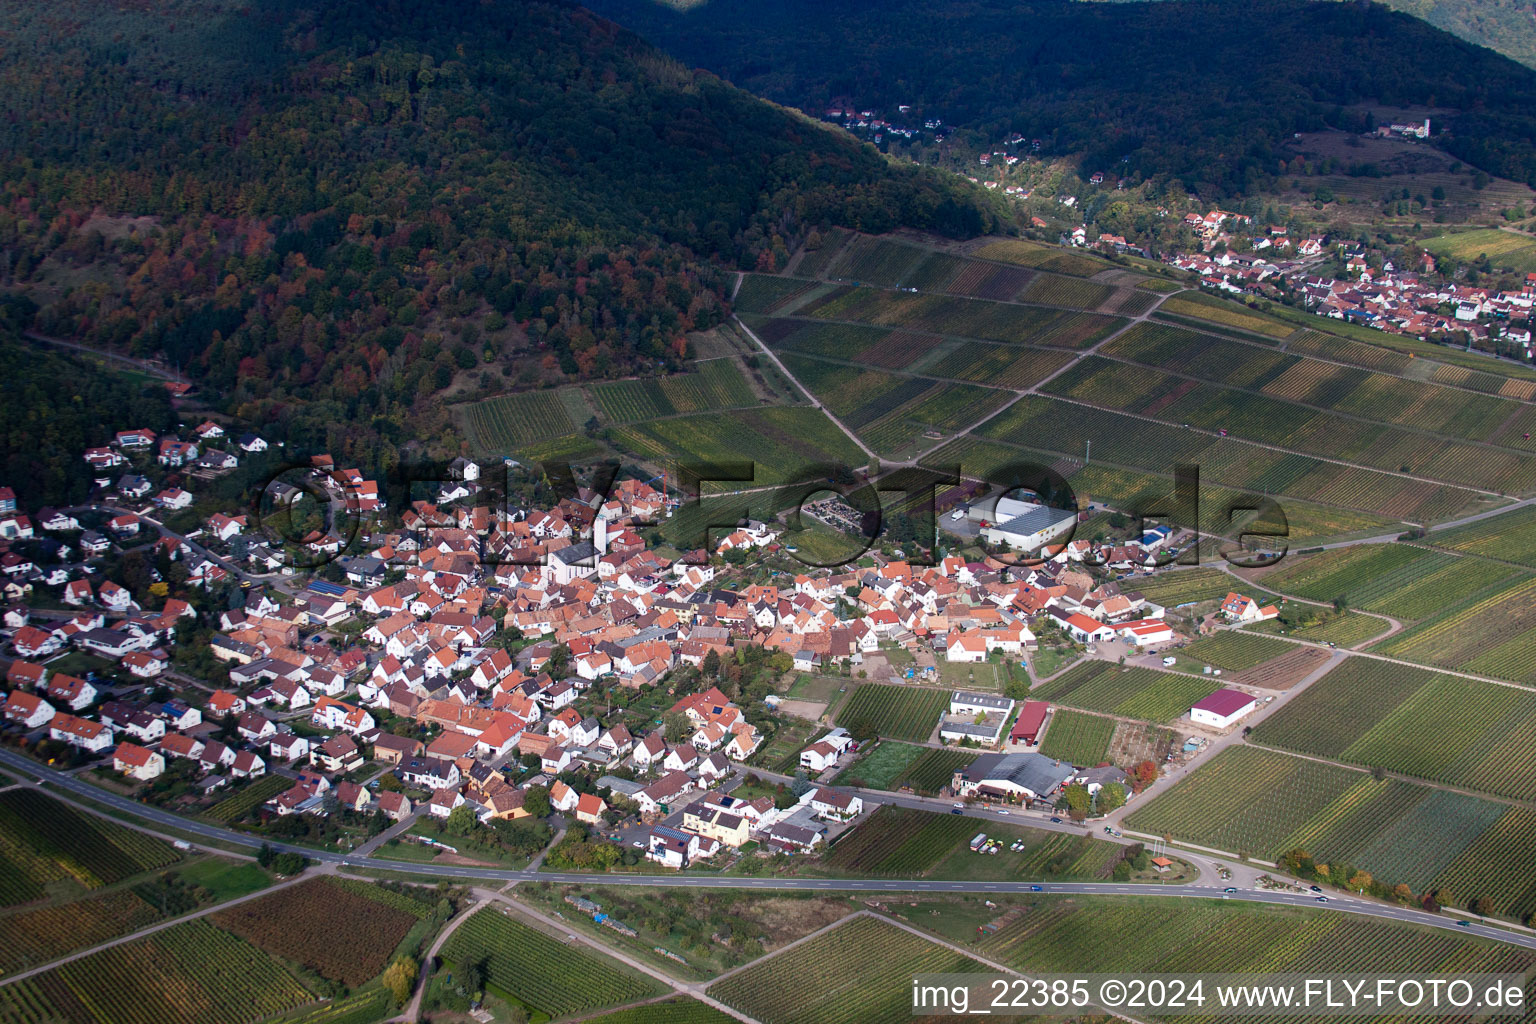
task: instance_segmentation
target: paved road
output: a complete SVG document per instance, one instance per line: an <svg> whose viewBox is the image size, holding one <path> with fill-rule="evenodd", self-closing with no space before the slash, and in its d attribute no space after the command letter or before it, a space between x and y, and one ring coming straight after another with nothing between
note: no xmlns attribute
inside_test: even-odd
<svg viewBox="0 0 1536 1024"><path fill-rule="evenodd" d="M1326 910L1452 929L1536 950L1536 934L1522 934L1475 922L1461 930L1453 919L1412 909L1336 896L1321 904L1308 894L1240 889L1230 895L1217 886L1083 882L1061 883L993 882L958 880L759 878L712 875L644 875L568 873L502 870L456 865L419 864L374 859L271 842L274 850L296 852L325 864L339 863L353 868L393 872L435 879L542 881L567 884L777 890L914 893L918 892L986 894L1040 892L1067 894L1127 895L1133 894L1183 898L1226 899ZM44 779L48 786L82 796L115 809L210 840L258 848L265 840L213 826L134 801L39 765L10 750L0 749L0 763Z"/></svg>

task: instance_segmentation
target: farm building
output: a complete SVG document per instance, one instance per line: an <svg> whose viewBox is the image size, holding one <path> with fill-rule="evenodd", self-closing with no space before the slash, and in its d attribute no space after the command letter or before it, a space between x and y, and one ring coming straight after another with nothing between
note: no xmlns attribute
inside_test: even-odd
<svg viewBox="0 0 1536 1024"><path fill-rule="evenodd" d="M1010 743L1034 746L1039 742L1039 734L1044 724L1049 707L1046 701L1025 701L1009 737Z"/></svg>
<svg viewBox="0 0 1536 1024"><path fill-rule="evenodd" d="M1237 690L1224 688L1214 692L1192 706L1190 716L1192 721L1218 729L1230 726L1257 708L1259 704L1258 698Z"/></svg>
<svg viewBox="0 0 1536 1024"><path fill-rule="evenodd" d="M1030 800L1047 799L1076 774L1073 767L1037 753L984 754L969 765L956 771L952 779L952 787L957 794L963 796L978 795Z"/></svg>
<svg viewBox="0 0 1536 1024"><path fill-rule="evenodd" d="M1069 510L1057 509L1044 506L1034 506L1031 510L983 528L982 535L989 543L1006 545L1014 549L1028 552L1039 550L1049 543L1067 538L1076 522L1076 512Z"/></svg>
<svg viewBox="0 0 1536 1024"><path fill-rule="evenodd" d="M1006 714L1012 711L1014 700L1006 697L980 694L956 690L952 694L948 713L957 715L968 714L986 714L997 713Z"/></svg>

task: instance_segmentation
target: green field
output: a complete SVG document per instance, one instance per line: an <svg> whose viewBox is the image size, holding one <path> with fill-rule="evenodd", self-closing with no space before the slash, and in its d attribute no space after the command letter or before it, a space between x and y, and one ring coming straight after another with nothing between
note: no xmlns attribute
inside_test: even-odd
<svg viewBox="0 0 1536 1024"><path fill-rule="evenodd" d="M1094 766L1105 760L1117 725L1116 720L1079 711L1059 708L1053 715L1040 746L1040 752L1050 757L1059 759L1080 767Z"/></svg>
<svg viewBox="0 0 1536 1024"><path fill-rule="evenodd" d="M1074 276L1090 277L1114 265L1088 254L1020 239L1009 239L989 242L973 252L977 258L987 259Z"/></svg>
<svg viewBox="0 0 1536 1024"><path fill-rule="evenodd" d="M1536 800L1536 692L1419 670L1355 656L1345 661L1255 728L1254 741L1297 752L1390 771L1514 799Z"/></svg>
<svg viewBox="0 0 1536 1024"><path fill-rule="evenodd" d="M1089 661L1075 667L1051 681L1036 687L1030 696L1089 710L1155 722L1166 722L1186 714L1192 705L1219 687L1206 678L1137 667L1123 668L1107 661Z"/></svg>
<svg viewBox="0 0 1536 1024"><path fill-rule="evenodd" d="M851 729L862 723L884 739L926 741L937 725L941 714L948 707L950 691L899 685L865 683L858 687L837 713L836 724Z"/></svg>
<svg viewBox="0 0 1536 1024"><path fill-rule="evenodd" d="M1331 642L1341 647L1352 648L1386 632L1391 628L1389 623L1382 619L1352 611L1341 613L1327 613L1321 620L1292 628L1283 624L1277 619L1258 624L1249 628L1258 633L1283 635L1296 639L1318 642Z"/></svg>
<svg viewBox="0 0 1536 1024"><path fill-rule="evenodd" d="M1463 557L1404 544L1349 546L1302 557L1265 576L1265 585L1287 594L1320 601L1340 599L1354 606L1408 620L1428 618L1485 589L1524 575L1519 569L1478 558ZM1446 534L1436 534L1437 544Z"/></svg>
<svg viewBox="0 0 1536 1024"><path fill-rule="evenodd" d="M442 949L443 960L450 965L473 960L482 963L487 986L532 1011L559 1017L659 995L665 990L655 980L627 969L608 958L554 938L516 920L500 909L486 906L457 929Z"/></svg>
<svg viewBox="0 0 1536 1024"><path fill-rule="evenodd" d="M1274 338L1286 338L1295 330L1288 325L1277 321L1233 303L1220 300L1198 293L1189 292L1165 300L1160 309L1170 313L1206 321Z"/></svg>
<svg viewBox="0 0 1536 1024"><path fill-rule="evenodd" d="M279 1014L316 998L286 969L266 953L199 918L165 930L147 938L115 946L65 964L28 979L0 987L0 1022L7 1024L49 1024L66 1020L73 1024L239 1024Z"/></svg>
<svg viewBox="0 0 1536 1024"><path fill-rule="evenodd" d="M1448 255L1459 262L1471 262L1486 256L1494 266L1521 273L1536 272L1536 240L1527 235L1503 231L1496 228L1484 228L1445 234L1426 239L1420 243L1424 249L1438 256Z"/></svg>
<svg viewBox="0 0 1536 1024"><path fill-rule="evenodd" d="M834 780L834 784L879 789L892 788L896 779L905 775L912 764L926 753L928 748L915 745L890 741L881 741L871 750L861 754L858 760L838 774Z"/></svg>
<svg viewBox="0 0 1536 1024"><path fill-rule="evenodd" d="M912 1019L910 984L914 974L979 971L983 965L952 950L871 917L858 917L798 946L760 962L709 987L708 995L766 1024L898 1024Z"/></svg>

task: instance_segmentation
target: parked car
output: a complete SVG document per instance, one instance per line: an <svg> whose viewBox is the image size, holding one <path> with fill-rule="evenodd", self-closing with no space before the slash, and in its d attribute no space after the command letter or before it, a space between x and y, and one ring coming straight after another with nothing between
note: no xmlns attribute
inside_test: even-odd
<svg viewBox="0 0 1536 1024"><path fill-rule="evenodd" d="M1319 893L1323 892L1320 886L1314 884L1310 886L1310 891L1315 893Z"/></svg>

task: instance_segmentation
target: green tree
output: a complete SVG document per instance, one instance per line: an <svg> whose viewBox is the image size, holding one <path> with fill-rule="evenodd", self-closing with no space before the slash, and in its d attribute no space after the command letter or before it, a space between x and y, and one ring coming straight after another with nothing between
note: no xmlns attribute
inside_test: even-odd
<svg viewBox="0 0 1536 1024"><path fill-rule="evenodd" d="M534 818L543 818L552 813L553 808L549 798L549 792L548 787L541 785L534 785L528 787L524 792L524 807Z"/></svg>
<svg viewBox="0 0 1536 1024"><path fill-rule="evenodd" d="M415 961L407 958L402 958L397 960L387 968L382 976L382 984L396 1006L403 1006L409 999L414 988L418 974L418 966Z"/></svg>
<svg viewBox="0 0 1536 1024"><path fill-rule="evenodd" d="M467 837L477 830L479 825L474 812L467 803L454 808L447 817L445 824L445 830L454 836Z"/></svg>

